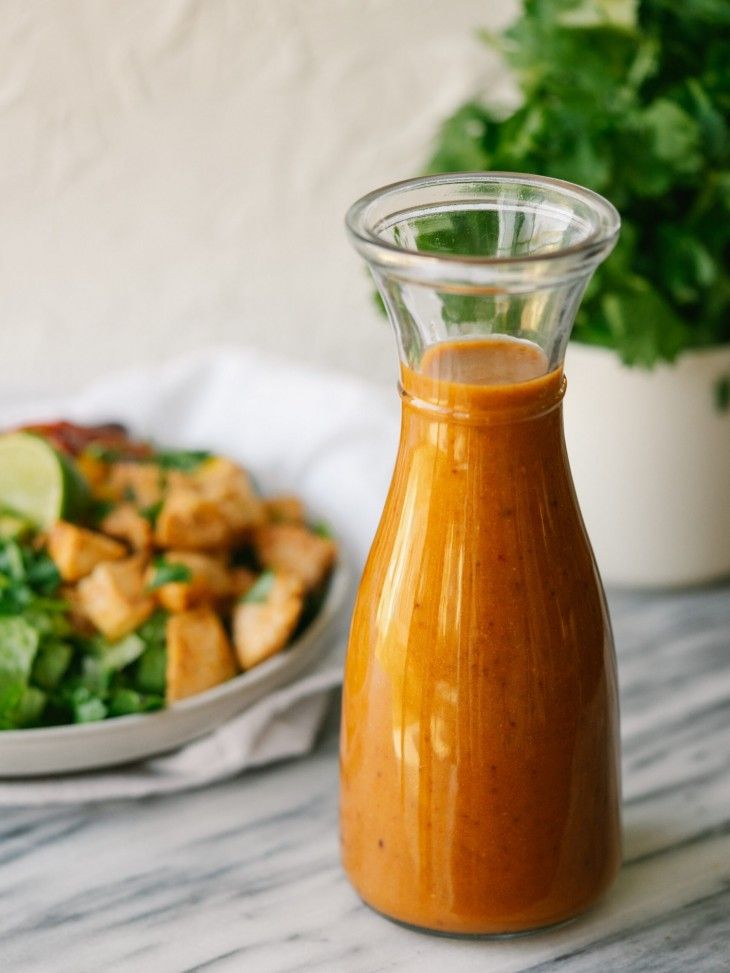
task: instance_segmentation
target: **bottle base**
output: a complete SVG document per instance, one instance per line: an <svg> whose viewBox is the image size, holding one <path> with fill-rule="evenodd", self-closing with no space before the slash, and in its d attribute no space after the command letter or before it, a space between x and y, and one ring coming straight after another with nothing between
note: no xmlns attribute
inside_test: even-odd
<svg viewBox="0 0 730 973"><path fill-rule="evenodd" d="M592 904L580 912L567 918L516 931L504 931L466 932L441 929L401 920L384 912L373 906L362 896L358 896L364 905L375 914L400 927L415 932L441 938L458 940L495 941L519 939L534 936L561 929L572 924L591 912L596 907L597 903Z"/></svg>

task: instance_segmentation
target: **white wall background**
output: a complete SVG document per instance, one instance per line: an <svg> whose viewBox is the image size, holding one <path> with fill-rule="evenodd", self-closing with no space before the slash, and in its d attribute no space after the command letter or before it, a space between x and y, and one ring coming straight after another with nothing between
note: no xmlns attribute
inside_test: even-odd
<svg viewBox="0 0 730 973"><path fill-rule="evenodd" d="M426 158L438 122L468 95L502 83L500 66L474 36L478 27L503 25L514 13L514 0L81 0L0 0L0 393L22 389L68 390L104 371L222 341L247 343L386 380L395 371L391 335L372 309L367 278L344 236L341 217L353 198L380 184L415 174Z"/></svg>

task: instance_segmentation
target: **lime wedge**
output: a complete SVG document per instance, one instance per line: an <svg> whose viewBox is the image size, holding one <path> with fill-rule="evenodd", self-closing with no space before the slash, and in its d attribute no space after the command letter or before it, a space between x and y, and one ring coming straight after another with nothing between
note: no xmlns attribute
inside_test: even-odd
<svg viewBox="0 0 730 973"><path fill-rule="evenodd" d="M39 529L46 529L59 519L73 519L81 514L89 501L89 486L72 461L58 452L44 439L29 433L19 432L0 436L0 507L28 519Z"/></svg>

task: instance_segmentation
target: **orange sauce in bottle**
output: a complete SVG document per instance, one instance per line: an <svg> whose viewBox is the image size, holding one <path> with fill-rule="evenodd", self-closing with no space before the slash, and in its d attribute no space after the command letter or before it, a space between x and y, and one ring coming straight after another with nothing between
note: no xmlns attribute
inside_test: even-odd
<svg viewBox="0 0 730 973"><path fill-rule="evenodd" d="M564 382L561 370L548 372L544 353L532 343L506 338L452 340L428 348L417 371L402 366L403 419L398 457L384 513L363 575L353 618L345 678L341 754L341 836L344 868L365 902L395 920L437 931L465 934L500 934L524 931L564 921L589 908L611 884L620 864L620 845L617 693L612 639L602 590L576 501L564 445L561 410Z"/></svg>

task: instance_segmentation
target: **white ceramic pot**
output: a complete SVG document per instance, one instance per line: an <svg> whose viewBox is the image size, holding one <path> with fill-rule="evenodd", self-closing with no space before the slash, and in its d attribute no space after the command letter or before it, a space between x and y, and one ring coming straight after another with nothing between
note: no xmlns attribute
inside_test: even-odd
<svg viewBox="0 0 730 973"><path fill-rule="evenodd" d="M568 390L565 402L565 426L568 451L579 501L603 579L608 585L653 587L697 584L730 575L730 410L718 411L714 389L720 377L730 375L730 345L684 354L673 366L661 365L651 371L623 366L612 351L571 343L566 360Z"/></svg>

